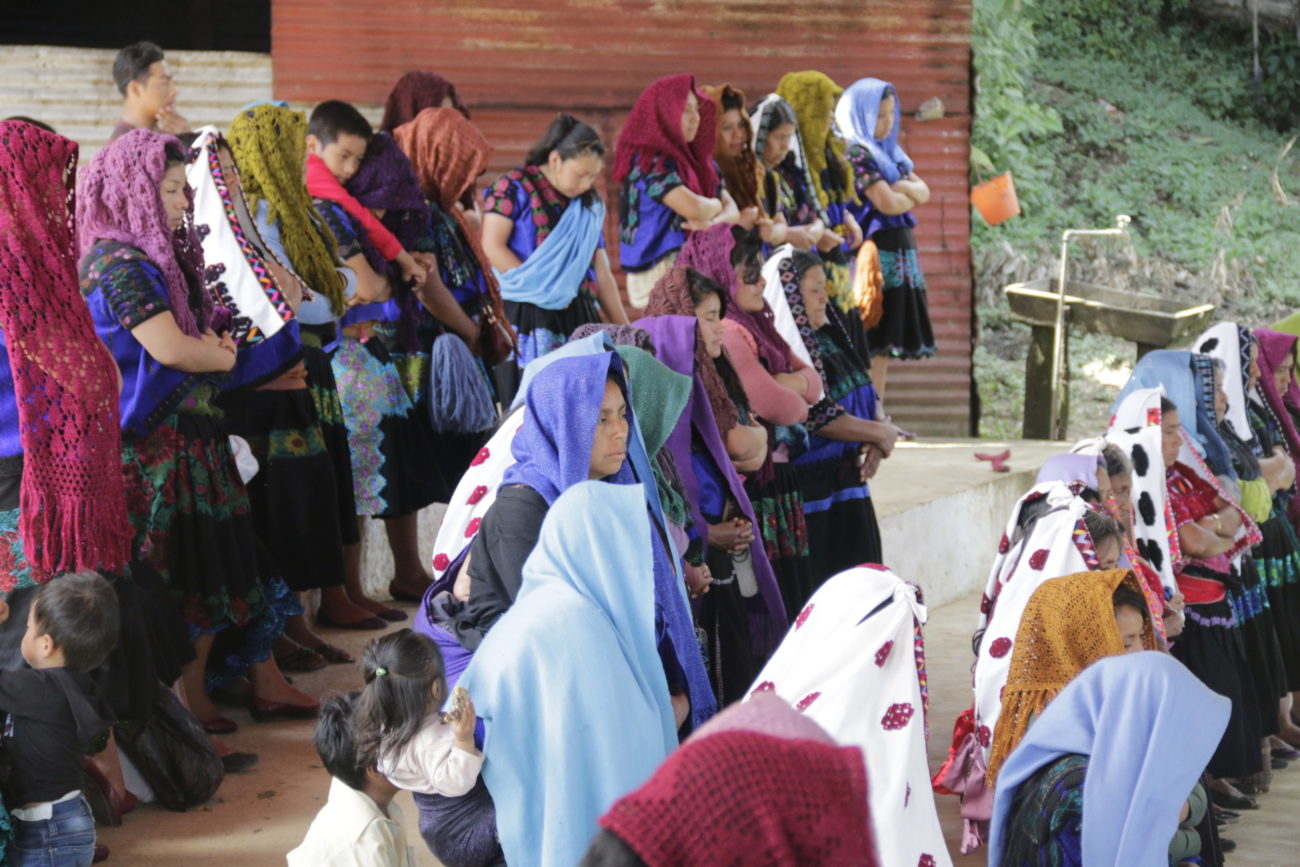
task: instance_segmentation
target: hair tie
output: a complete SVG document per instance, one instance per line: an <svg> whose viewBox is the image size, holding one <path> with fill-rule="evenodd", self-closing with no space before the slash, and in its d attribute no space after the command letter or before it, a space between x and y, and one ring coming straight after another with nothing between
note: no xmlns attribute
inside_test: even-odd
<svg viewBox="0 0 1300 867"><path fill-rule="evenodd" d="M387 674L388 670L383 667L376 667L374 670L374 676L382 676Z"/></svg>

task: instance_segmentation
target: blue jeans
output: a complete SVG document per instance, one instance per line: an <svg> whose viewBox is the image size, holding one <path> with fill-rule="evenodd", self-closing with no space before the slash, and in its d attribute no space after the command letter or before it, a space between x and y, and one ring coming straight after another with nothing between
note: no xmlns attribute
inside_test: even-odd
<svg viewBox="0 0 1300 867"><path fill-rule="evenodd" d="M95 842L94 818L83 796L53 805L53 816L47 820L30 822L11 817L14 830L14 841L7 853L8 863L17 867L88 867L92 864Z"/></svg>

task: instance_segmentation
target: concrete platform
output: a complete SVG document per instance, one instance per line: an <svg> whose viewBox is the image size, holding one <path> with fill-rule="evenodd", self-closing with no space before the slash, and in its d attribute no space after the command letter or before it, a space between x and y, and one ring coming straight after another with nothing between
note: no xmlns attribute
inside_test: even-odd
<svg viewBox="0 0 1300 867"><path fill-rule="evenodd" d="M945 756L954 719L971 702L970 637L975 625L979 594L1010 507L1030 484L1043 460L1064 450L1064 445L1038 442L925 441L901 445L872 484L888 564L899 574L924 586L931 617L926 631L930 693L931 767L937 768ZM215 798L206 806L182 815L144 804L118 828L99 828L100 840L112 848L111 865L282 865L285 853L296 846L325 797L329 782L310 743L312 722L253 723L242 708L225 711L242 728L225 739L235 748L260 752L263 762L250 773L228 777ZM1300 801L1300 766L1277 774L1272 794L1261 797L1262 810L1247 815L1227 832L1241 847L1228 861L1233 865L1292 865L1300 862L1295 810ZM360 686L360 675L354 666L333 666L319 672L296 675L296 682L312 695ZM378 521L366 533L366 582L375 589L385 586L392 569ZM935 796L955 865L985 864L984 852L959 856L960 822L954 796ZM418 835L414 805L405 793L398 800L419 865L436 865ZM374 634L322 629L322 635L356 654ZM987 463L974 460L974 452L998 452L1010 447L1012 472L993 475ZM430 545L442 509L435 505L420 518L426 548Z"/></svg>
<svg viewBox="0 0 1300 867"><path fill-rule="evenodd" d="M884 462L870 487L882 537L885 564L923 588L927 604L935 608L983 586L996 551L996 546L1015 501L1032 485L1044 460L1068 450L1068 444L1036 441L950 440L922 441L899 444L890 458ZM976 460L975 453L997 454L1010 449L1009 472L994 473L989 462Z"/></svg>

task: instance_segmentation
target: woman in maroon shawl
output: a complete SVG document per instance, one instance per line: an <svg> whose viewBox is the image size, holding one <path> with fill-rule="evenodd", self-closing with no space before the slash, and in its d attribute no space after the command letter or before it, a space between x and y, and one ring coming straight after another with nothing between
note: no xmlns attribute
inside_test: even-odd
<svg viewBox="0 0 1300 867"><path fill-rule="evenodd" d="M869 814L866 770L861 748L839 746L823 728L775 696L759 694L715 717L669 757L642 787L618 800L599 821L600 828L581 864L585 867L657 867L687 863L703 865L748 864L857 865L875 867L879 863ZM726 821L718 821L718 809L725 811Z"/></svg>
<svg viewBox="0 0 1300 867"><path fill-rule="evenodd" d="M683 249L679 261L723 285L730 293L723 323L723 347L729 363L739 379L754 417L768 430L766 464L745 478L745 489L752 504L767 555L777 577L789 616L797 612L812 582L808 530L803 507L803 493L796 470L790 462L790 447L806 437L802 426L824 393L818 372L794 356L775 328L772 311L764 299L761 244L756 233L728 225L693 234Z"/></svg>
<svg viewBox="0 0 1300 867"><path fill-rule="evenodd" d="M446 78L432 71L414 70L406 73L395 83L385 102L384 112L380 127L382 131L393 133L398 127L411 122L423 111L430 108L453 108L466 119L470 119L470 112L460 99L453 83ZM467 212L476 213L473 190L469 189L458 199Z"/></svg>
<svg viewBox="0 0 1300 867"><path fill-rule="evenodd" d="M682 74L659 79L644 91L636 102L618 140L614 180L622 184L619 263L626 274L630 305L643 309L656 282L671 267L689 232L702 230L716 224L738 222L741 213L721 183L713 158L716 135L717 105L695 86L693 76Z"/></svg>

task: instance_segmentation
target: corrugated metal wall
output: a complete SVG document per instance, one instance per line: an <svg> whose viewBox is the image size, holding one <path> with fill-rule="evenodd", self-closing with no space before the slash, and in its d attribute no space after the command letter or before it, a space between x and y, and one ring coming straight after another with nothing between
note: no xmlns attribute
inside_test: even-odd
<svg viewBox="0 0 1300 867"><path fill-rule="evenodd" d="M611 150L628 111L642 89L658 76L689 70L701 84L731 82L756 100L774 88L782 73L817 68L843 85L870 74L896 83L904 108L903 143L932 189L932 200L918 211L918 237L940 353L932 360L890 365L888 410L898 422L928 435L966 436L970 427L972 292L969 248L968 143L970 124L970 3L966 0L706 0L697 3L668 0L453 0L436 3L408 0L278 0L273 4L272 41L275 97L298 101L343 98L368 107L381 102L396 79L409 69L430 68L451 79L496 150L490 174L513 167L557 110L573 111L599 128ZM940 120L919 122L910 114L932 96L942 99L947 114ZM607 180L603 191L610 206L607 242L615 246L617 205Z"/></svg>

